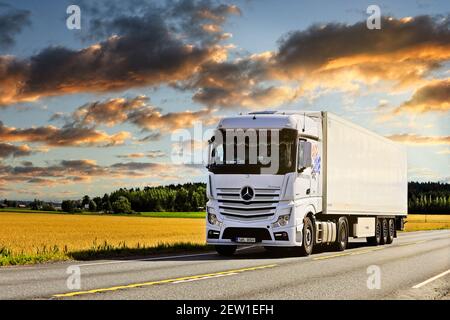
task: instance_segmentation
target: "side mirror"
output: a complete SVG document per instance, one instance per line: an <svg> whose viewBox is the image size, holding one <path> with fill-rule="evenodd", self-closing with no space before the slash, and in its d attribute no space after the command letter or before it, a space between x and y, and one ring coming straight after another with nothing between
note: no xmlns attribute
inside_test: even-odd
<svg viewBox="0 0 450 320"><path fill-rule="evenodd" d="M307 141L303 140L299 140L298 151L298 166L297 168L299 172L301 172L305 169L309 167L311 167L312 163L311 154L311 143Z"/></svg>

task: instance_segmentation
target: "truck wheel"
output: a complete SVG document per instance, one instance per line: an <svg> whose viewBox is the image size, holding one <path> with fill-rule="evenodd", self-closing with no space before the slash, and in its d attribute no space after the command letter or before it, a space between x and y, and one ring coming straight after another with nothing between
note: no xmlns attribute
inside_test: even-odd
<svg viewBox="0 0 450 320"><path fill-rule="evenodd" d="M313 249L314 244L314 240L315 234L313 225L311 220L309 217L305 217L304 221L303 232L303 239L302 244L299 248L299 252L301 256L307 256L311 254Z"/></svg>
<svg viewBox="0 0 450 320"><path fill-rule="evenodd" d="M387 242L385 243L390 244L393 242L395 234L395 224L394 219L388 219L388 227Z"/></svg>
<svg viewBox="0 0 450 320"><path fill-rule="evenodd" d="M376 218L375 235L376 236L371 237L367 237L367 242L371 245L377 246L378 245L381 243L381 228L382 228L380 219Z"/></svg>
<svg viewBox="0 0 450 320"><path fill-rule="evenodd" d="M346 249L348 242L348 233L349 235L348 221L346 217L342 217L338 219L337 228L337 236L336 241L334 245L335 250L339 251L343 251Z"/></svg>
<svg viewBox="0 0 450 320"><path fill-rule="evenodd" d="M388 220L386 219L382 219L381 224L382 228L381 229L381 244L386 244L388 240Z"/></svg>
<svg viewBox="0 0 450 320"><path fill-rule="evenodd" d="M237 246L231 245L216 245L215 248L218 254L224 256L232 256L235 252L237 248Z"/></svg>

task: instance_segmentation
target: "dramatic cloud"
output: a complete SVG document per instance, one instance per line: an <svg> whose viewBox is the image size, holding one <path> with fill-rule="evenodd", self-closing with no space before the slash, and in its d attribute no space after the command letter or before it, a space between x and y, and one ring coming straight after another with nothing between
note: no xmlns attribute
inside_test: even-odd
<svg viewBox="0 0 450 320"><path fill-rule="evenodd" d="M163 163L130 162L120 163L116 163L110 166L101 166L92 160L64 160L54 165L44 166L23 165L19 166L4 165L0 164L0 187L9 183L28 183L41 186L48 186L60 184L67 184L92 182L92 179L114 179L114 180L126 178L151 178L164 180L171 179L180 179L181 177L172 173L175 172L180 172L192 174L200 174L199 169L189 166L175 165Z"/></svg>
<svg viewBox="0 0 450 320"><path fill-rule="evenodd" d="M85 146L111 146L123 144L125 140L131 137L130 133L124 131L111 135L101 131L90 128L80 127L66 127L60 128L53 126L34 127L23 129L5 126L0 120L0 140L10 142L21 142L38 143L50 146L63 147L74 146L78 147Z"/></svg>
<svg viewBox="0 0 450 320"><path fill-rule="evenodd" d="M197 111L189 111L171 112L164 114L162 114L160 109L149 107L138 109L128 114L128 119L127 121L145 130L158 130L164 132L171 132L178 129L192 127L196 121L201 121L206 125L208 125L216 122L217 118L212 115L213 110L209 109L204 109Z"/></svg>
<svg viewBox="0 0 450 320"><path fill-rule="evenodd" d="M183 1L181 2L169 2L169 7L161 9L142 8L143 12L132 15L121 15L96 21L97 25L102 26L111 33L107 39L80 50L74 50L63 47L48 47L35 55L23 60L12 57L0 56L0 106L23 101L32 101L42 97L82 92L99 92L120 90L143 86L156 86L186 79L196 72L199 66L208 61L223 61L227 55L227 49L215 42L207 41L197 41L191 37L183 37L179 23L186 20L185 16L176 19L166 15L160 15L162 9L166 13L175 5L192 3L192 11L187 15L193 19L189 14L203 16L202 21L224 18L235 11L231 6L214 5L208 2ZM205 34L210 32L200 31Z"/></svg>
<svg viewBox="0 0 450 320"><path fill-rule="evenodd" d="M428 16L417 16L419 17L398 19L385 17L382 20L382 30L379 32L367 29L365 20L351 25L335 23L323 25L315 25L304 31L292 32L282 39L279 51L276 56L277 66L286 74L295 77L309 73L313 76L318 73L327 74L344 70L354 72L360 75L361 79L367 82L379 80L393 80L398 83L403 84L420 79L434 69L438 67L440 63L450 58L450 40L449 19L435 18Z"/></svg>
<svg viewBox="0 0 450 320"><path fill-rule="evenodd" d="M32 151L30 147L27 145L22 145L18 146L8 143L0 143L0 158L15 157L19 157L31 155Z"/></svg>
<svg viewBox="0 0 450 320"><path fill-rule="evenodd" d="M140 96L133 98L115 98L103 101L98 101L86 104L78 108L75 112L68 116L66 115L56 114L52 116L51 120L62 119L66 121L66 126L72 128L103 125L111 126L126 123L130 123L136 126L143 131L154 131L141 140L143 141L158 140L161 132L171 132L178 129L192 127L195 122L200 121L207 125L216 122L217 118L213 114L214 110L210 109L203 109L196 111L188 111L172 112L163 114L161 109L153 106L149 102L149 98L145 96Z"/></svg>
<svg viewBox="0 0 450 320"><path fill-rule="evenodd" d="M30 19L30 12L26 10L19 10L12 7L6 4L0 3L0 49L6 49L14 45L15 41L15 36L22 31L24 27L31 24Z"/></svg>
<svg viewBox="0 0 450 320"><path fill-rule="evenodd" d="M110 99L105 101L99 101L83 105L74 112L72 116L74 122L84 125L93 125L104 124L108 126L113 126L117 124L125 122L128 118L128 113L133 110L146 106L149 100L146 96L139 96L131 99L119 98Z"/></svg>
<svg viewBox="0 0 450 320"><path fill-rule="evenodd" d="M266 52L231 61L218 63L210 62L201 66L198 74L186 81L184 88L191 89L199 88L192 99L197 102L210 106L229 107L239 106L255 108L280 105L294 100L301 96L315 94L318 89L324 92L328 90L357 91L363 85L374 86L382 81L391 83L390 88L395 89L421 84L431 72L441 67L442 63L450 59L450 41L449 18L444 19L427 16L419 16L414 18L397 19L384 17L382 21L383 29L379 32L367 29L365 20L352 25L335 23L312 26L306 30L291 32L281 39L279 49L275 52Z"/></svg>
<svg viewBox="0 0 450 320"><path fill-rule="evenodd" d="M411 145L450 145L450 136L423 136L412 134L397 134L395 135L391 135L386 138L388 138L394 141L403 143Z"/></svg>
<svg viewBox="0 0 450 320"><path fill-rule="evenodd" d="M420 88L414 93L411 99L405 102L399 107L395 111L396 114L407 112L415 113L436 112L446 112L450 111L450 79L445 79L443 80L437 80L433 81L427 85Z"/></svg>

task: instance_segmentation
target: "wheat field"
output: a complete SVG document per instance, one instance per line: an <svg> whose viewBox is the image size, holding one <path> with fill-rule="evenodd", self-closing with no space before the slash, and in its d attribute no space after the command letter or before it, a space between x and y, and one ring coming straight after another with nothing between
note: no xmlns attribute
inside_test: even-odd
<svg viewBox="0 0 450 320"><path fill-rule="evenodd" d="M154 246L161 243L169 244L173 243L186 242L202 244L205 242L205 219L173 218L157 218L116 216L53 214L0 212L0 247L5 247L15 252L33 253L44 248L51 248L55 246L62 250L69 251L75 251L89 249L95 244L107 243L113 246L126 245L131 248L139 246Z"/></svg>
<svg viewBox="0 0 450 320"><path fill-rule="evenodd" d="M435 230L436 229L450 229L450 215L420 215L410 214L407 218L407 222L405 226L405 230L408 231Z"/></svg>

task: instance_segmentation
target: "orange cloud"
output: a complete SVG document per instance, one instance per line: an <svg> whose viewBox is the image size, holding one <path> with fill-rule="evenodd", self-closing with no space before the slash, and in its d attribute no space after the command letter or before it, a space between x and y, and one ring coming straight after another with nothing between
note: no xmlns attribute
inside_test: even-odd
<svg viewBox="0 0 450 320"><path fill-rule="evenodd" d="M66 127L60 128L53 126L34 127L23 129L5 126L0 120L0 140L8 142L19 142L40 143L49 146L65 147L72 146L80 147L83 146L111 146L123 144L125 140L131 138L131 134L129 132L123 131L110 135L102 131L99 131L91 128L79 127Z"/></svg>
<svg viewBox="0 0 450 320"><path fill-rule="evenodd" d="M32 151L32 149L27 145L22 145L18 146L8 143L0 143L0 158L15 157L19 157L31 155Z"/></svg>
<svg viewBox="0 0 450 320"><path fill-rule="evenodd" d="M434 112L446 112L450 111L450 79L444 79L442 80L435 80L416 90L411 99L405 102L393 111L397 114L405 112L417 113Z"/></svg>
<svg viewBox="0 0 450 320"><path fill-rule="evenodd" d="M412 134L394 134L396 135L391 135L386 137L394 141L411 145L449 145L450 143L450 136L423 136Z"/></svg>

